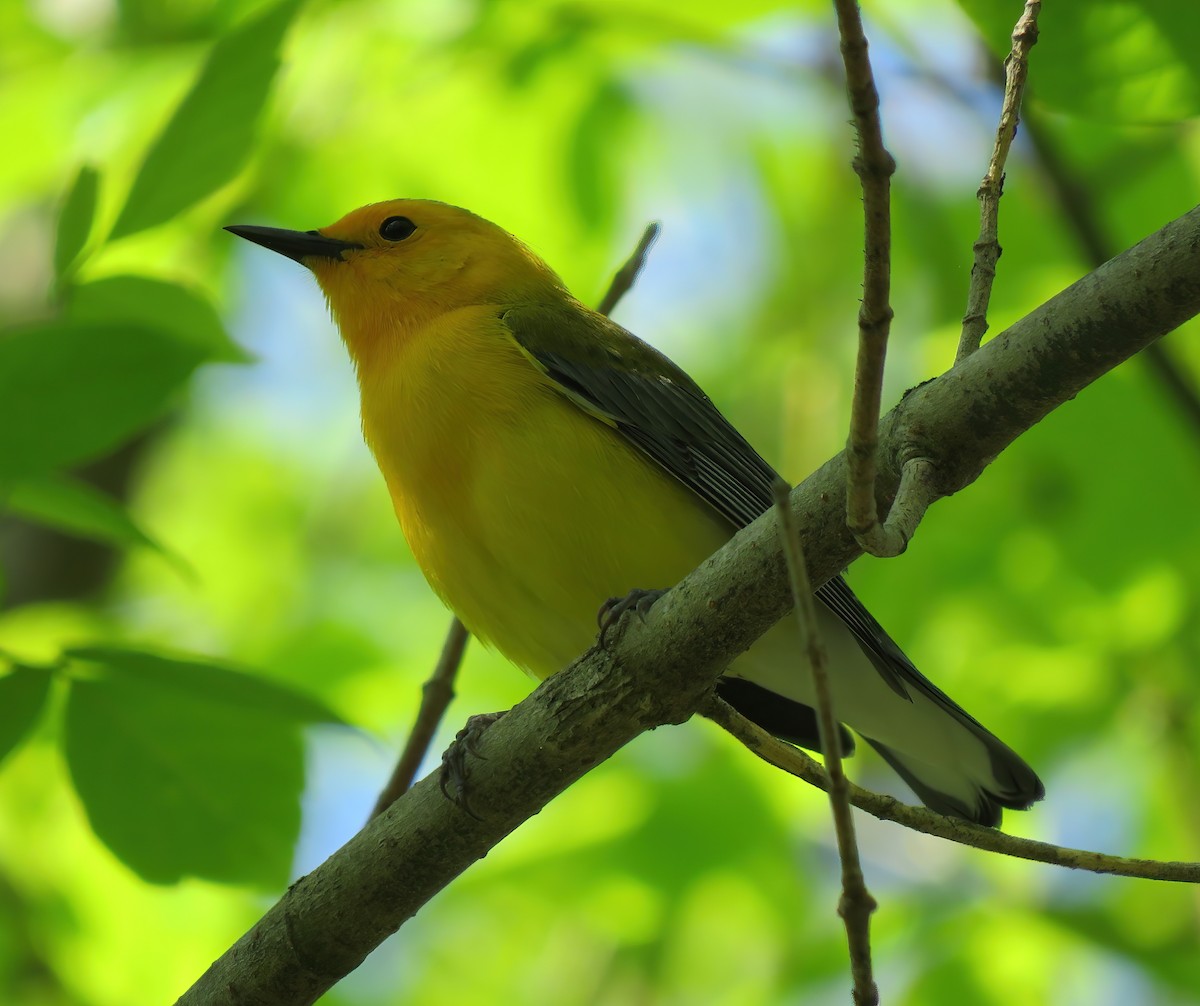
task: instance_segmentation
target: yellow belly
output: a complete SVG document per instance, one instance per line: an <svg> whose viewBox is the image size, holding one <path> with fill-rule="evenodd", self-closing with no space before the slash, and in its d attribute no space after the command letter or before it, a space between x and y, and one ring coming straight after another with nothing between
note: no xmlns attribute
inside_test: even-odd
<svg viewBox="0 0 1200 1006"><path fill-rule="evenodd" d="M520 352L489 308L456 312L405 346L386 370L362 385L364 430L388 483L400 522L415 556L432 586L474 634L538 677L556 672L585 650L595 638L597 612L604 600L636 588L670 587L728 538L727 529L683 487L643 458L613 430L564 399Z"/></svg>

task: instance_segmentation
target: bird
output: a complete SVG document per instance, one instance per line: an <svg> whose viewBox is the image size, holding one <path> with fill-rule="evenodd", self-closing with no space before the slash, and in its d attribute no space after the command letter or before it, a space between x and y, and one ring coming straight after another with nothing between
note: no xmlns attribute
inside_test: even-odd
<svg viewBox="0 0 1200 1006"><path fill-rule="evenodd" d="M235 224L226 230L306 266L321 288L354 366L361 399L362 432L382 474L404 535L429 584L473 635L540 680L562 669L593 644L598 606L635 589L667 590L769 507L777 474L683 370L650 345L576 299L556 273L525 244L499 226L465 209L428 199L396 199L366 205L315 231ZM1003 809L1027 809L1044 795L1043 783L1025 761L919 672L840 576L816 588L819 627L829 651L832 690L843 753L855 747L847 727L872 746L929 809L985 826L999 826ZM820 753L814 693L794 620L785 618L733 662L718 681L716 692L737 710L780 739Z"/></svg>

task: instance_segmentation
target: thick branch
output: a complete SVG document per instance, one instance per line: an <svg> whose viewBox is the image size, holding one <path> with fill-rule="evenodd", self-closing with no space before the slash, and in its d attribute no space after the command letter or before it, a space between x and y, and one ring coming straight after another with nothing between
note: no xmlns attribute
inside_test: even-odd
<svg viewBox="0 0 1200 1006"><path fill-rule="evenodd" d="M748 526L653 606L644 621L625 619L606 652L592 649L568 669L550 678L484 735L471 769L473 819L441 796L435 779L424 779L288 893L183 996L181 1003L298 1004L310 1003L360 962L430 898L561 791L641 731L685 720L706 701L712 683L729 661L783 615L791 603L774 513ZM912 390L882 423L879 488L894 494L903 457L913 444L936 462L943 495L968 485L1013 440L1100 376L1200 311L1200 214L1198 207L1054 297L941 377ZM795 489L790 500L814 584L823 582L861 554L845 524L841 502L846 473L844 456L839 454Z"/></svg>

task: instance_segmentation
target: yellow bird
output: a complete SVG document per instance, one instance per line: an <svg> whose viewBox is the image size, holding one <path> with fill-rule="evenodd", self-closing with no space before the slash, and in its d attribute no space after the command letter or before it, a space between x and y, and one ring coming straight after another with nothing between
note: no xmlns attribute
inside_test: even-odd
<svg viewBox="0 0 1200 1006"><path fill-rule="evenodd" d="M545 263L511 234L466 210L415 198L367 205L324 229L302 232L244 225L227 230L304 264L319 282L353 361L360 389L364 435L386 480L404 535L430 584L473 634L540 679L566 666L592 643L601 602L636 588L669 588L771 504L774 472L681 369L623 328L578 301ZM838 716L873 746L930 808L989 826L1001 822L1001 808L1025 809L1044 795L1041 781L1022 759L923 677L838 576L817 590ZM717 687L723 698L778 737L819 751L811 684L793 622L787 618L733 663Z"/></svg>

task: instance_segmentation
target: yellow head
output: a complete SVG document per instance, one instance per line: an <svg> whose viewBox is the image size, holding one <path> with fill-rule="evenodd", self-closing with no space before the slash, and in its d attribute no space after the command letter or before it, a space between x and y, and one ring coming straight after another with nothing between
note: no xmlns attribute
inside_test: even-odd
<svg viewBox="0 0 1200 1006"><path fill-rule="evenodd" d="M234 226L230 231L301 262L315 274L350 351L358 364L443 314L460 308L486 304L503 305L567 293L559 277L521 242L496 225L463 209L431 200L400 199L366 205L351 212L332 225L316 231L300 232L258 227Z"/></svg>

